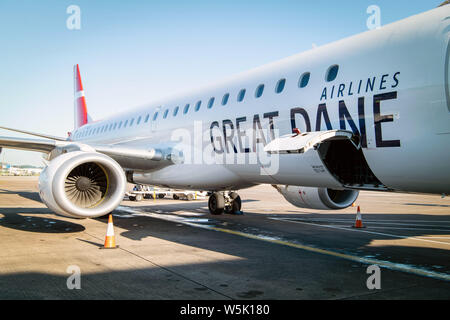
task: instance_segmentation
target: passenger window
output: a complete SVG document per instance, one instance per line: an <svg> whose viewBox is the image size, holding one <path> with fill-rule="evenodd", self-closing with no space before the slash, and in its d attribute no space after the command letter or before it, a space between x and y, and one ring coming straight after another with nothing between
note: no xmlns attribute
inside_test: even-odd
<svg viewBox="0 0 450 320"><path fill-rule="evenodd" d="M260 98L262 95L264 91L265 86L263 85L265 84L262 84L258 86L256 90L255 95L256 98Z"/></svg>
<svg viewBox="0 0 450 320"><path fill-rule="evenodd" d="M300 77L299 82L299 88L303 88L307 86L309 82L310 78L310 74L311 73L307 72L305 73Z"/></svg>
<svg viewBox="0 0 450 320"><path fill-rule="evenodd" d="M122 126L123 122L121 120L119 123L118 129L120 129Z"/></svg>
<svg viewBox="0 0 450 320"><path fill-rule="evenodd" d="M186 104L185 109L184 107L184 112L182 113L187 114L188 110L189 112L190 104Z"/></svg>
<svg viewBox="0 0 450 320"><path fill-rule="evenodd" d="M228 93L224 95L222 101L222 105L225 106L228 102L229 97L229 93Z"/></svg>
<svg viewBox="0 0 450 320"><path fill-rule="evenodd" d="M124 124L124 128L127 127L128 121L127 119Z"/></svg>
<svg viewBox="0 0 450 320"><path fill-rule="evenodd" d="M213 107L215 99L213 96L212 99L211 97L208 103L208 109L211 109Z"/></svg>
<svg viewBox="0 0 450 320"><path fill-rule="evenodd" d="M179 109L179 106L177 106L174 110L173 114L174 118L178 113Z"/></svg>
<svg viewBox="0 0 450 320"><path fill-rule="evenodd" d="M339 69L339 66L337 65L332 65L328 70L326 76L326 81L329 82L334 81L337 77Z"/></svg>
<svg viewBox="0 0 450 320"><path fill-rule="evenodd" d="M115 124L114 122L113 130L116 130L117 125L117 121Z"/></svg>
<svg viewBox="0 0 450 320"><path fill-rule="evenodd" d="M164 113L163 118L166 119L168 115L169 111L169 109L166 109Z"/></svg>
<svg viewBox="0 0 450 320"><path fill-rule="evenodd" d="M278 94L282 93L285 87L286 81L286 79L282 79L280 80L279 80L276 86L276 90L275 90L277 94Z"/></svg>
<svg viewBox="0 0 450 320"><path fill-rule="evenodd" d="M246 89L243 89L239 92L237 100L238 102L242 102L244 100L246 92Z"/></svg>
<svg viewBox="0 0 450 320"><path fill-rule="evenodd" d="M200 110L201 104L203 102L199 101L198 101L195 107L195 112L198 112Z"/></svg>
<svg viewBox="0 0 450 320"><path fill-rule="evenodd" d="M158 112L157 111L154 115L153 120L154 122L156 120L158 116Z"/></svg>
<svg viewBox="0 0 450 320"><path fill-rule="evenodd" d="M141 121L142 117L140 115L137 120L137 123L135 124L139 125Z"/></svg>
<svg viewBox="0 0 450 320"><path fill-rule="evenodd" d="M132 118L129 125L131 127L132 126L134 122L134 118Z"/></svg>
<svg viewBox="0 0 450 320"><path fill-rule="evenodd" d="M145 121L143 122L147 123L150 117L150 116L148 113L145 118Z"/></svg>

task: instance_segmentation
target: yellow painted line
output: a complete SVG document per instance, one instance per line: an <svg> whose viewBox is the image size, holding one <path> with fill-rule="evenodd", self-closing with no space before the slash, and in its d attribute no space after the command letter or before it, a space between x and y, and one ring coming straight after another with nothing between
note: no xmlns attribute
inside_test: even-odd
<svg viewBox="0 0 450 320"><path fill-rule="evenodd" d="M264 241L280 245L301 249L307 251L331 256L356 262L383 267L393 270L419 275L441 280L450 281L450 275L446 274L417 268L411 266L384 261L371 258L365 258L342 253L327 250L290 242L268 238L232 230L220 228L212 227L209 229L216 231L231 234L256 240Z"/></svg>
<svg viewBox="0 0 450 320"><path fill-rule="evenodd" d="M412 266L384 261L371 258L365 258L323 249L313 247L295 243L247 233L221 228L184 221L174 216L140 212L129 207L120 206L118 209L129 213L140 214L150 217L171 222L187 225L192 227L221 232L247 238L290 247L316 253L332 256L338 258L370 265L377 265L389 269L432 278L440 280L450 281L450 275L418 268Z"/></svg>

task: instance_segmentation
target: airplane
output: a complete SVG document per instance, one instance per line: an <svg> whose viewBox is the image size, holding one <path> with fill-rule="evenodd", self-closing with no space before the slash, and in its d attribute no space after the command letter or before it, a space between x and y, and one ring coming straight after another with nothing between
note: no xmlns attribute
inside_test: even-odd
<svg viewBox="0 0 450 320"><path fill-rule="evenodd" d="M446 195L450 190L450 6L444 4L433 10L278 61L243 73L208 87L177 96L172 96L100 121L93 121L89 115L79 65L74 66L74 129L67 138L4 127L0 128L31 135L42 139L0 137L0 147L35 151L47 154L48 164L39 177L39 193L43 202L54 212L72 218L93 218L103 216L115 210L123 199L127 183L209 191L208 209L212 215L241 211L242 201L237 191L261 184L270 184L296 207L322 210L337 210L347 208L355 202L361 190L419 193Z"/></svg>

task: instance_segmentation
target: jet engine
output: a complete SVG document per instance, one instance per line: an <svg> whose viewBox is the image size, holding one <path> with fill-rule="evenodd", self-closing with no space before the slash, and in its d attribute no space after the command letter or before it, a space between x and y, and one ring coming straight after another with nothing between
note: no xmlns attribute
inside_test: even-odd
<svg viewBox="0 0 450 320"><path fill-rule="evenodd" d="M337 210L344 209L352 205L356 200L359 194L359 191L345 189L341 190L336 190L325 188L317 188L293 186L283 186L273 185L284 197L287 201L297 207L321 210Z"/></svg>
<svg viewBox="0 0 450 320"><path fill-rule="evenodd" d="M105 215L113 211L120 203L123 199L126 188L126 180L124 172L122 168L116 161L105 155L95 152L76 151L63 154L53 159L49 164L42 172L39 179L39 193L42 200L51 210L58 214L73 218L93 218Z"/></svg>

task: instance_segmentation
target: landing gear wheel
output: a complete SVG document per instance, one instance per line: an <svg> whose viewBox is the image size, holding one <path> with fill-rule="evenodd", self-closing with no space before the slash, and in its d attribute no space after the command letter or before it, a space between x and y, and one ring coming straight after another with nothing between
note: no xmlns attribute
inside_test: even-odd
<svg viewBox="0 0 450 320"><path fill-rule="evenodd" d="M137 198L134 200L138 202L143 200L143 195L141 194L137 194L135 198Z"/></svg>
<svg viewBox="0 0 450 320"><path fill-rule="evenodd" d="M208 206L209 210L212 215L220 215L224 212L225 204L225 199L222 193L214 193L209 197Z"/></svg>
<svg viewBox="0 0 450 320"><path fill-rule="evenodd" d="M160 194L159 193L158 198L161 199L165 198L165 194Z"/></svg>
<svg viewBox="0 0 450 320"><path fill-rule="evenodd" d="M173 197L174 200L178 200L179 199L178 195L174 194Z"/></svg>
<svg viewBox="0 0 450 320"><path fill-rule="evenodd" d="M188 194L187 197L187 201L192 201L194 197L192 194Z"/></svg>
<svg viewBox="0 0 450 320"><path fill-rule="evenodd" d="M236 214L241 212L242 202L240 197L237 193L233 192L229 194L230 201L230 205L226 206L225 211L225 213L230 214Z"/></svg>

